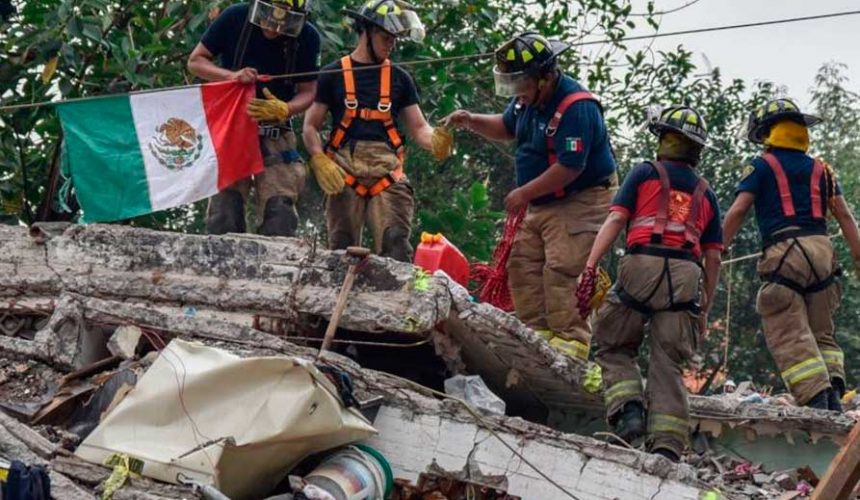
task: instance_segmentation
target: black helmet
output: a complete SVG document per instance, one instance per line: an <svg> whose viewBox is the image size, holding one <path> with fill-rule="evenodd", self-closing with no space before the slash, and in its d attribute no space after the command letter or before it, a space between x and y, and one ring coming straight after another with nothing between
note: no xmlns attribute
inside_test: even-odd
<svg viewBox="0 0 860 500"><path fill-rule="evenodd" d="M496 65L494 69L494 76L497 95L509 97L521 94L522 82L531 77L535 77L555 69L558 56L571 46L558 40L550 40L535 32L529 31L518 35L506 42L495 51Z"/></svg>
<svg viewBox="0 0 860 500"><path fill-rule="evenodd" d="M416 42L424 41L425 30L414 8L402 0L369 0L357 11L345 9L344 14L352 18L358 23L373 25L398 38L408 38Z"/></svg>
<svg viewBox="0 0 860 500"><path fill-rule="evenodd" d="M697 111L690 107L686 106L674 106L660 110L659 114L655 113L648 117L648 128L650 132L659 137L664 133L668 131L676 132L684 136L699 145L703 146L708 146L708 136L707 125L704 119Z"/></svg>
<svg viewBox="0 0 860 500"><path fill-rule="evenodd" d="M254 0L250 18L251 23L263 29L274 31L282 35L293 37L298 36L302 30L310 9L310 0Z"/></svg>
<svg viewBox="0 0 860 500"><path fill-rule="evenodd" d="M782 120L789 120L794 121L807 127L811 127L822 122L822 119L816 116L802 113L796 103L789 99L783 98L768 101L750 114L747 126L747 139L754 143L763 144L764 140L769 132L771 126Z"/></svg>

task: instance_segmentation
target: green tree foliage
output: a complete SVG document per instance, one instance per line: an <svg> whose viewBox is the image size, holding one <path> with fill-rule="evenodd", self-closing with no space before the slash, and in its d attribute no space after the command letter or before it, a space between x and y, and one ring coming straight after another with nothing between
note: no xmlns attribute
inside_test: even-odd
<svg viewBox="0 0 860 500"><path fill-rule="evenodd" d="M757 150L737 136L751 108L781 91L771 83L748 84L723 78L718 70L702 72L694 63L694 55L680 45L666 52L629 48L623 40L630 31L660 30L653 1L644 12L633 12L629 1L597 0L519 2L514 0L426 0L419 5L429 35L424 45L398 44L396 61L425 61L432 58L487 54L513 33L530 28L575 44L562 60L562 68L601 97L622 175L641 160L653 157L654 139L640 127L648 104L686 103L698 108L708 119L715 149L707 154L700 168L718 194L724 210L729 206L742 165ZM230 1L25 0L18 3L18 14L0 25L0 105L23 104L193 83L184 62L208 25L211 10L229 5ZM441 231L473 258L487 260L500 230L502 200L513 185L513 147L508 144L490 144L463 130L457 133L457 154L440 164L417 147L410 146L406 169L417 194L418 230ZM48 174L59 161L60 126L51 107L0 112L0 211L14 221L30 222L47 196ZM758 285L753 258L725 267L712 316L712 332L706 342L706 370L715 370L728 358L731 377L781 385L763 341L753 306ZM857 95L848 90L840 65L822 68L812 98L819 113L829 120L814 133L814 149L837 167L847 200L855 200L860 188L856 133L860 112ZM423 110L433 123L457 107L490 113L502 111L507 102L493 95L491 56L408 67L420 89ZM341 14L342 8L359 6L360 0L315 1L314 21L324 35L323 62L332 61L351 50L356 39ZM164 229L191 232L202 232L205 202L139 218L129 223ZM849 362L858 359L860 344L853 332L859 326L857 285L846 283L846 301L837 318L838 331L845 346L851 379L858 375ZM312 180L300 206L305 234L323 233L322 197ZM748 220L729 255L736 257L756 253L760 244L753 222ZM726 357L725 329L731 333ZM839 241L840 255L847 259L843 243Z"/></svg>

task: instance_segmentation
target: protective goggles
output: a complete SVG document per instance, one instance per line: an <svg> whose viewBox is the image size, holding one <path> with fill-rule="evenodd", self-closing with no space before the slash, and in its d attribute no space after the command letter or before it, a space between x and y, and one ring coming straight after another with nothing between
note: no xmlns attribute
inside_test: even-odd
<svg viewBox="0 0 860 500"><path fill-rule="evenodd" d="M495 67L493 71L495 86L495 94L502 97L514 97L527 94L532 88L529 82L535 78L524 72L504 73L499 71L498 67Z"/></svg>
<svg viewBox="0 0 860 500"><path fill-rule="evenodd" d="M403 9L396 13L391 12L384 15L382 21L382 28L386 31L394 35L399 38L407 38L416 43L420 43L424 40L426 32L423 24L415 11Z"/></svg>
<svg viewBox="0 0 860 500"><path fill-rule="evenodd" d="M283 5L268 3L261 0L256 0L252 8L250 22L255 25L265 30L273 31L286 36L295 37L300 34L304 25L307 15L306 13L293 11Z"/></svg>

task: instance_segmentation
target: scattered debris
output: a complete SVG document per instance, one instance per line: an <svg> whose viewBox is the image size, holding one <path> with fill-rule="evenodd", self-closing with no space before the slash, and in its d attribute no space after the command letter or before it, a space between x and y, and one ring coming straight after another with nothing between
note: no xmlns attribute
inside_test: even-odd
<svg viewBox="0 0 860 500"><path fill-rule="evenodd" d="M494 394L486 385L480 376L475 375L471 376L457 375L444 381L445 392L450 395L464 401L471 406L485 413L500 415L504 415L506 406L504 401Z"/></svg>

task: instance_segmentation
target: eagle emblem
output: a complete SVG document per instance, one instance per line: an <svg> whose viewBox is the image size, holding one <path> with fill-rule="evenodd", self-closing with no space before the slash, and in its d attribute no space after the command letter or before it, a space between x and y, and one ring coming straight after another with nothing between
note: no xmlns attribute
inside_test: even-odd
<svg viewBox="0 0 860 500"><path fill-rule="evenodd" d="M180 170L190 167L200 158L203 147L203 137L187 122L179 118L169 118L166 122L156 127L155 134L149 142L150 151L163 167L172 170Z"/></svg>

